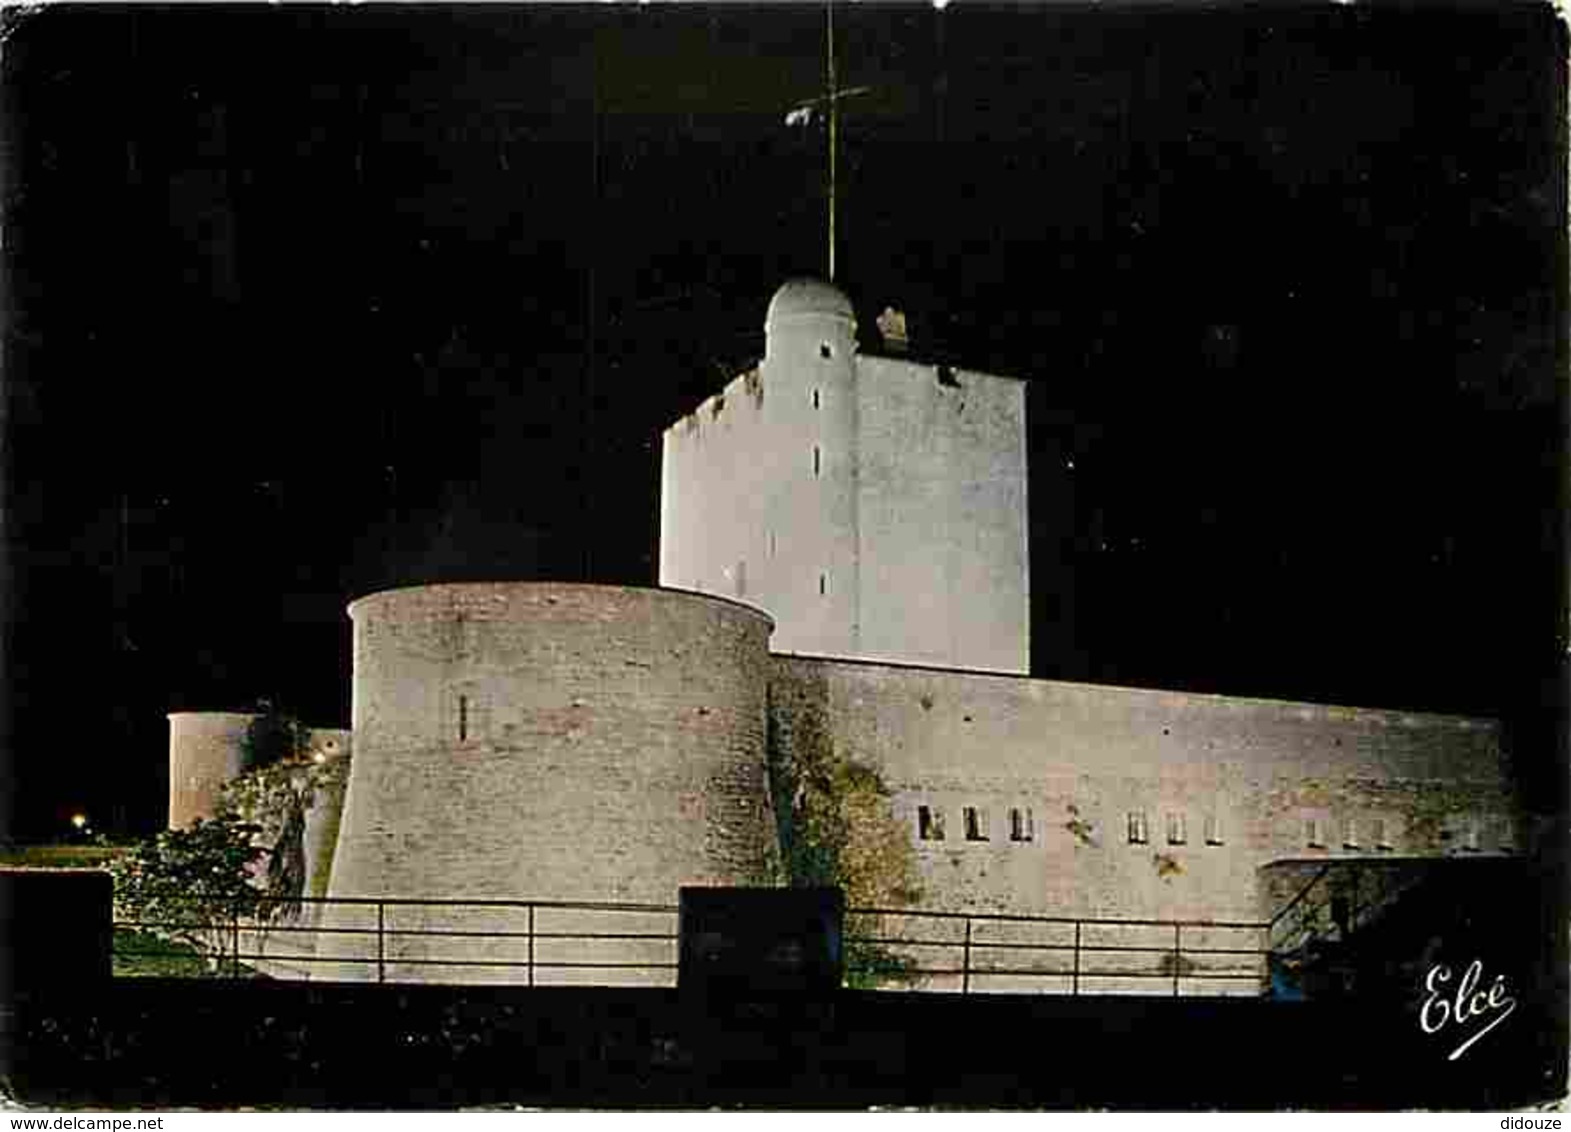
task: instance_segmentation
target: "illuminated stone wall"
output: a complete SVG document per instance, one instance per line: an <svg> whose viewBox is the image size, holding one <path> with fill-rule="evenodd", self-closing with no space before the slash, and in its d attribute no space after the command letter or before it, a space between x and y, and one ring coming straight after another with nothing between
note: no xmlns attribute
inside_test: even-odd
<svg viewBox="0 0 1571 1132"><path fill-rule="evenodd" d="M1514 853L1521 836L1498 726L1489 720L1078 684L909 667L776 657L770 705L779 758L792 758L792 743L826 735L837 756L875 767L891 792L891 805L916 850L925 909L1106 918L1258 922L1276 911L1256 874L1261 864L1286 860Z"/></svg>
<svg viewBox="0 0 1571 1132"><path fill-rule="evenodd" d="M681 884L756 884L767 877L775 847L764 765L769 619L755 609L697 594L619 587L520 583L430 586L375 594L354 603L353 764L331 887L332 897L576 900L674 904ZM403 936L396 943L396 978L497 978L498 971L417 968L407 961L419 958L505 958L513 953L472 942L443 952L436 941ZM398 926L442 926L446 913L434 907L397 909ZM594 945L556 941L557 957L594 958ZM492 918L512 925L517 915L499 910Z"/></svg>
<svg viewBox="0 0 1571 1132"><path fill-rule="evenodd" d="M255 716L247 713L219 712L175 712L168 715L170 727L168 829L184 828L197 818L210 819L215 813L219 793L223 785L240 773L242 765L242 743L247 729Z"/></svg>
<svg viewBox="0 0 1571 1132"><path fill-rule="evenodd" d="M765 359L665 431L663 442L660 583L749 601L770 613L778 624L771 647L778 652L877 659L1023 673L1030 669L1024 385L1019 381L890 358L858 357L851 304L832 286L797 280L782 287L768 308Z"/></svg>

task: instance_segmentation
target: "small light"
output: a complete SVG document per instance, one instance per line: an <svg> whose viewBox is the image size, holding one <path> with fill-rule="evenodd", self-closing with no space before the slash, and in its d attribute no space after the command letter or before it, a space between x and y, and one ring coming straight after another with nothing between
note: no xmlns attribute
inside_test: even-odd
<svg viewBox="0 0 1571 1132"><path fill-rule="evenodd" d="M85 829L88 820L86 815L81 813L74 813L70 820L73 827L79 830Z"/></svg>
<svg viewBox="0 0 1571 1132"><path fill-rule="evenodd" d="M313 757L315 762L319 764L326 761L326 754L318 750Z"/></svg>

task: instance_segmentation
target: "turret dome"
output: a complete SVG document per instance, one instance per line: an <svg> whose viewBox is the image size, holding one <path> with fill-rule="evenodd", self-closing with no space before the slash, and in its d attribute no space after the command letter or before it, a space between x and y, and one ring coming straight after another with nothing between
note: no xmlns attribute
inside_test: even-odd
<svg viewBox="0 0 1571 1132"><path fill-rule="evenodd" d="M848 298L833 284L813 278L799 278L788 281L777 290L770 302L766 317L766 328L785 322L803 318L828 318L854 323L854 310Z"/></svg>

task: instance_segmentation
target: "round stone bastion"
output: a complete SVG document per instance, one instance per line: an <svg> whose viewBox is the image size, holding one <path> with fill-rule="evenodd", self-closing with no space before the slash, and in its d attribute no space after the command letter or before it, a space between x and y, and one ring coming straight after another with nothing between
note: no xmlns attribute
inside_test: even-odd
<svg viewBox="0 0 1571 1132"><path fill-rule="evenodd" d="M624 962L676 963L674 942L594 940L571 933L674 933L675 916L625 912L400 903L396 901L513 901L676 904L680 885L764 884L777 849L765 778L767 647L773 621L759 610L723 599L674 590L548 583L426 585L377 593L352 602L354 755L329 895L335 898L387 898L387 905L334 906L332 920L355 931L324 935L317 952L350 960L315 977L431 982L671 982L675 969L638 973L568 964ZM420 935L421 930L515 935Z"/></svg>
<svg viewBox="0 0 1571 1132"><path fill-rule="evenodd" d="M244 737L256 715L249 713L225 712L174 712L167 715L170 727L168 829L184 829L197 818L210 819L215 816L220 791L226 783L240 774L243 767Z"/></svg>

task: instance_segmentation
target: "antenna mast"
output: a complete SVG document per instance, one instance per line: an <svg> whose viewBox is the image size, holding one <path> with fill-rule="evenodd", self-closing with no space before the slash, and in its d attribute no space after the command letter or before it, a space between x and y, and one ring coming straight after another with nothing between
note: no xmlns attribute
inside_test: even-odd
<svg viewBox="0 0 1571 1132"><path fill-rule="evenodd" d="M837 189L838 123L839 119L833 17L834 0L826 0L826 82L828 123L828 280L833 283L836 273L837 211Z"/></svg>
<svg viewBox="0 0 1571 1132"><path fill-rule="evenodd" d="M826 116L828 148L827 223L827 254L828 278L833 281L836 274L839 190L838 186L839 104L843 99L867 93L872 89L865 86L842 89L838 84L834 31L834 0L826 0L825 77L825 89L822 95L800 103L787 114L785 121L788 126L810 126L820 111Z"/></svg>

